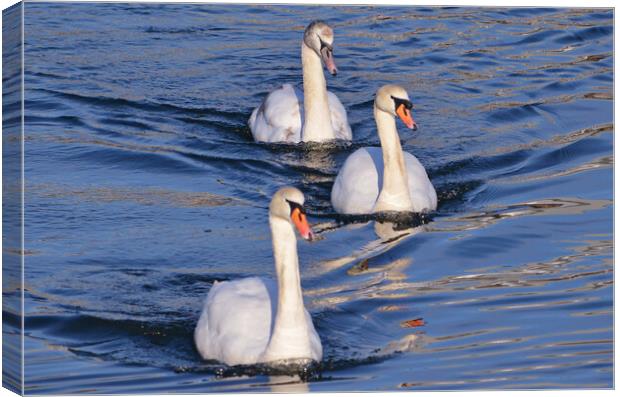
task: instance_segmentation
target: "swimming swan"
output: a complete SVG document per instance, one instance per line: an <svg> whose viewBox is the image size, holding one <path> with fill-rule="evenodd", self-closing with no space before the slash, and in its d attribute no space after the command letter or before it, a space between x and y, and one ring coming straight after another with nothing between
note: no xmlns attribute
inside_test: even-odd
<svg viewBox="0 0 620 397"><path fill-rule="evenodd" d="M396 127L395 116L399 116L408 128L415 130L417 126L411 115L412 105L406 92L402 87L394 85L385 85L377 91L374 106L374 115L381 144L381 149L374 147L360 148L348 157L336 178L331 193L332 206L338 213L349 214L367 214L385 211L407 211L420 212L436 210L437 205L437 196L424 168L417 158L409 153L403 152Z"/></svg>
<svg viewBox="0 0 620 397"><path fill-rule="evenodd" d="M346 110L336 95L326 90L326 83L322 67L322 61L331 75L336 75L337 70L333 57L333 30L323 21L313 21L305 30L301 48L304 93L287 83L268 95L259 107L254 109L248 123L255 141L260 142L320 142L337 139L352 140L352 134L347 118Z"/></svg>
<svg viewBox="0 0 620 397"><path fill-rule="evenodd" d="M304 199L303 193L294 187L281 188L274 196L269 206L269 217L277 278L277 285L272 281L256 277L234 281L216 282L209 292L194 333L194 339L198 351L203 358L216 360L229 365L282 362L286 364L306 363L322 360L322 345L309 314L304 307L301 287L294 225L305 240L312 240L313 234L307 221L303 207Z"/></svg>

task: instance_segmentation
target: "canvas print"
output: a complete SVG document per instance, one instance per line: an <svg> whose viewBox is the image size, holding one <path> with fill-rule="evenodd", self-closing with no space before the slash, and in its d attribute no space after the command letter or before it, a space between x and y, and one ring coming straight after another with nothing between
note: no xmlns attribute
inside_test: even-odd
<svg viewBox="0 0 620 397"><path fill-rule="evenodd" d="M460 390L613 389L613 16L613 8L461 7L97 2L25 2L3 10L3 386L19 394L118 394Z"/></svg>

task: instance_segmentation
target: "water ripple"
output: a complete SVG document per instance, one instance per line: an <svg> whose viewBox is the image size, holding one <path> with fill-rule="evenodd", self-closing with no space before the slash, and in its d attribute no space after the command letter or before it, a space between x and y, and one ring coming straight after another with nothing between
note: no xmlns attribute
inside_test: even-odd
<svg viewBox="0 0 620 397"><path fill-rule="evenodd" d="M27 4L25 84L26 128L26 252L10 241L4 253L9 260L26 253L26 392L39 394L102 393L340 391L450 389L608 388L612 386L613 248L613 9L559 8L385 7L165 4L35 4ZM249 276L275 277L266 209L274 190L289 183L305 191L310 220L319 238L314 244L298 243L305 300L324 345L325 360L309 368L275 371L259 366L230 368L200 360L191 339L202 300L214 282ZM400 130L402 145L424 164L438 192L439 210L428 215L345 217L334 213L330 203L331 184L347 156L359 147L379 145L372 109L375 90L386 82L403 85L411 96L419 131ZM247 124L248 115L267 93L284 83L301 84L299 41L307 20L325 17L336 30L335 53L341 74L326 81L347 108L355 140L312 146L253 143ZM5 75L5 126L19 126L19 72ZM6 303L4 339L19 339L19 308ZM18 156L19 135L6 137L7 156ZM19 296L19 283L6 281L5 301ZM8 183L3 191L17 196L20 186ZM7 54L7 65L18 65L19 56ZM19 211L7 207L8 219ZM4 349L15 358L17 349Z"/></svg>

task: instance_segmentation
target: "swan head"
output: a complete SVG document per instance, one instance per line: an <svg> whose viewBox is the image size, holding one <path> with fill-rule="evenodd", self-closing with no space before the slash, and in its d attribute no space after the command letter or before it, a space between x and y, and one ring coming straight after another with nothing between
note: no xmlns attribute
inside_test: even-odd
<svg viewBox="0 0 620 397"><path fill-rule="evenodd" d="M394 116L398 116L409 129L417 130L417 125L414 120L411 112L413 106L405 89L397 85L383 85L377 92L375 99L375 107Z"/></svg>
<svg viewBox="0 0 620 397"><path fill-rule="evenodd" d="M298 231L303 239L310 241L315 237L307 220L306 214L303 206L305 201L304 195L300 190L293 187L284 187L277 191L273 197L269 209L270 217L280 218L292 224Z"/></svg>
<svg viewBox="0 0 620 397"><path fill-rule="evenodd" d="M317 19L309 24L304 33L304 43L318 55L322 60L329 73L335 76L337 73L337 68L334 61L333 54L333 46L334 36L332 28L324 22Z"/></svg>

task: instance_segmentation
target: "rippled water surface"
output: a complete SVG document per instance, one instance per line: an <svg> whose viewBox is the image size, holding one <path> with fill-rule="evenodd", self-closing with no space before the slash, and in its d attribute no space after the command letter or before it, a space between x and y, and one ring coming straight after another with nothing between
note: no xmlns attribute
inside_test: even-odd
<svg viewBox="0 0 620 397"><path fill-rule="evenodd" d="M27 3L25 9L26 349L25 386L28 393L85 393L467 389L610 388L612 384L612 318L613 12L605 9L330 7ZM275 276L266 211L272 193L288 183L300 187L307 195L310 219L322 240L299 246L305 300L324 345L325 359L306 381L253 369L233 370L200 361L191 337L203 299L214 281L257 275ZM427 225L396 233L388 223L345 222L333 214L328 197L337 170L357 146L379 146L372 114L374 91L385 82L404 85L413 99L418 131L400 130L403 147L420 158L439 194L439 208ZM254 144L245 122L266 93L284 83L301 83L300 42L304 26L316 17L327 21L336 29L335 55L340 74L326 79L348 110L354 136L353 145L333 145L310 151L298 146ZM5 311L5 335L14 332L20 321Z"/></svg>

